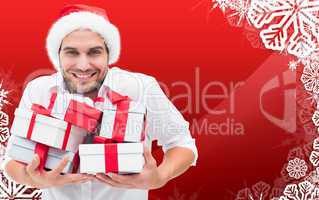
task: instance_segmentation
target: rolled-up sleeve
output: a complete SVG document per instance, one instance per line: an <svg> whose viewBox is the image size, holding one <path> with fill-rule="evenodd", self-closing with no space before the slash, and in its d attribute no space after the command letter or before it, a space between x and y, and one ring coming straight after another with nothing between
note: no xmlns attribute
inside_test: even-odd
<svg viewBox="0 0 319 200"><path fill-rule="evenodd" d="M191 135L189 128L189 123L184 119L182 115L173 104L167 97L160 87L159 83L153 78L150 78L145 89L145 95L147 111L146 119L147 127L146 132L151 140L157 140L158 145L162 146L164 153L168 150L175 147L182 147L187 148L193 151L194 155L194 160L192 164L195 167L198 156L198 152L196 147L195 140Z"/></svg>

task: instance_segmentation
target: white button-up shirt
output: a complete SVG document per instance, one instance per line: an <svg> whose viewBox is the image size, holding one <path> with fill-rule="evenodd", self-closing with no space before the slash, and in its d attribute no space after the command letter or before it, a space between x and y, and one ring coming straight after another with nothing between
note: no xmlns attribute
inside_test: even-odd
<svg viewBox="0 0 319 200"><path fill-rule="evenodd" d="M147 126L145 143L150 147L153 140L157 140L158 144L161 145L164 152L174 147L183 147L191 149L194 153L195 157L193 165L195 165L197 158L197 149L195 144L195 140L191 137L189 130L189 124L175 107L164 94L155 78L144 74L131 72L115 67L111 67L108 71L104 81L99 91L98 96L103 96L106 86L123 95L127 95L133 100L143 103L146 107L147 111L146 120ZM42 199L47 200L51 200L55 199L62 200L71 200L75 199L92 200L100 200L104 199L121 200L133 199L144 200L148 199L148 190L115 188L95 180L84 183L78 184L71 184L60 187L53 187L42 190ZM20 102L19 107L27 109L31 109L31 105L34 103L40 104L47 107L49 102L50 94L54 88L61 92L67 92L63 78L60 71L52 75L40 77L30 82L26 87ZM2 167L4 167L10 159L6 154ZM7 145L11 145L10 138Z"/></svg>

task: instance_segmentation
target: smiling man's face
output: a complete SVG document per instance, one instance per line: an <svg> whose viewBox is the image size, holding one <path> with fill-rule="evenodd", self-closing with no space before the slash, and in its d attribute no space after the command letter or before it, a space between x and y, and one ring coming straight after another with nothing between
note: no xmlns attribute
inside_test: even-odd
<svg viewBox="0 0 319 200"><path fill-rule="evenodd" d="M108 53L105 45L104 40L99 34L86 29L87 30L77 30L69 34L63 39L60 50L59 54L62 71L67 87L71 93L79 93L84 94L92 92L97 91L101 85L107 72L108 68L107 61L108 63Z"/></svg>

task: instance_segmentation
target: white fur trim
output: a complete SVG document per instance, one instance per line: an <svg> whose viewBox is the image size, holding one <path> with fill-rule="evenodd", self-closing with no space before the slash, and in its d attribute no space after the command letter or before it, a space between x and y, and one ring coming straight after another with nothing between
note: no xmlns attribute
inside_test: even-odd
<svg viewBox="0 0 319 200"><path fill-rule="evenodd" d="M107 46L109 50L109 64L113 64L118 60L120 53L120 37L118 29L112 24L103 17L93 13L85 11L75 12L68 15L64 16L58 20L54 23L49 31L46 41L46 46L49 58L54 66L58 71L60 70L59 57L58 52L62 41L65 36L75 30L81 28L88 28L94 32L99 33L104 39Z"/></svg>

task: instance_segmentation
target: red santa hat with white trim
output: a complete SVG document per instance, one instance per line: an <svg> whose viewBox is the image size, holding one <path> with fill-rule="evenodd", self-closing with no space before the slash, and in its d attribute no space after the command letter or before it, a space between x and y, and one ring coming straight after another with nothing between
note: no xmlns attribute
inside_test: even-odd
<svg viewBox="0 0 319 200"><path fill-rule="evenodd" d="M104 39L109 52L109 64L113 64L118 60L120 53L120 37L118 29L110 22L104 9L99 8L85 5L70 5L66 6L62 9L58 20L53 24L48 33L46 41L46 48L50 59L55 68L59 71L60 70L59 55L59 51L63 38L75 30L82 28L87 28L95 32L100 34Z"/></svg>

